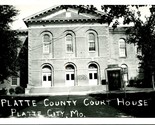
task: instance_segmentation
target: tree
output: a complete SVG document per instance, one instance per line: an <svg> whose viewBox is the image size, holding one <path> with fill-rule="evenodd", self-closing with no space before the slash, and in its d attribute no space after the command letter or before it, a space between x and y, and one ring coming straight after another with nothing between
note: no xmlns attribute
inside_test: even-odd
<svg viewBox="0 0 155 125"><path fill-rule="evenodd" d="M129 24L133 23L133 26L129 27L126 32L128 37L127 40L128 43L137 45L138 48L136 49L141 50L141 54L139 55L137 55L137 57L140 61L140 66L139 68L143 69L144 77L143 81L143 85L146 87L150 86L152 81L152 73L154 73L155 71L155 6L151 6L150 9L150 15L147 17L145 17L146 20L143 19L140 9L142 7L147 7L148 9L148 6L140 5L131 5L133 6L125 5L121 5L123 6L117 5L113 6L113 5L108 6L110 5L105 6L106 5L102 6L102 8L104 11L105 15L103 15L102 20L103 18L103 22L107 22L109 24L115 20L115 21L113 24L113 28L115 29L119 23L119 18L123 18L123 24ZM134 8L134 10L130 9L133 8Z"/></svg>
<svg viewBox="0 0 155 125"><path fill-rule="evenodd" d="M23 45L19 54L18 62L20 69L20 76L21 80L20 78L20 83L23 83L19 85L24 88L28 87L27 86L28 80L28 39L27 37Z"/></svg>
<svg viewBox="0 0 155 125"><path fill-rule="evenodd" d="M129 43L134 43L138 45L138 49L141 50L141 55L139 55L137 56L140 61L141 61L140 66L143 69L144 73L144 79L143 83L145 86L152 85L150 84L152 81L152 73L154 73L155 71L155 14L154 7L153 5L150 9L150 16L146 18L146 20L145 22L140 19L141 15L140 13L137 18L135 16L134 19L134 27L131 28L126 32L130 33L128 40Z"/></svg>
<svg viewBox="0 0 155 125"><path fill-rule="evenodd" d="M3 83L4 80L13 75L16 76L17 76L18 73L17 72L19 68L17 65L18 53L18 49L21 45L21 41L18 38L18 33L10 28L10 23L12 23L13 22L15 17L18 13L18 12L13 6L9 5L0 5L0 43L1 41L0 46L0 83Z"/></svg>

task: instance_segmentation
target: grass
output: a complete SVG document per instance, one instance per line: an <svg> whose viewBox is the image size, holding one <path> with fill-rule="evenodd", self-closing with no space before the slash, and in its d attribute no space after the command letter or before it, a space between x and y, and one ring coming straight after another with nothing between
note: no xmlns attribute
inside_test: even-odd
<svg viewBox="0 0 155 125"><path fill-rule="evenodd" d="M18 118L22 117L26 118L27 117L46 117L50 118L57 117L61 118L72 117L76 118L77 117L86 117L103 118L112 117L110 118L117 117L117 118L124 117L155 117L155 92L151 91L153 92L146 92L126 93L127 94L121 93L97 94L82 95L78 95L46 96L38 96L40 95L32 96L0 96L1 101L0 104L0 117L3 118L14 117ZM134 103L140 100L143 100L139 102L141 102L142 106L135 105L129 104L131 105L126 105L122 103L121 102L118 106L118 99L128 101L128 103L134 101ZM37 107L32 105L32 103L29 107L25 102L21 107L18 101L20 100L30 100L30 102L35 99ZM10 104L14 105L14 100L17 100L17 104L13 106L9 106L6 102L3 108L2 106L2 99L4 99L8 100ZM146 107L144 104L144 100L146 100L148 105ZM11 110L15 108L13 115L11 115ZM47 100L45 104L49 106L45 106L44 101ZM73 101L77 101L74 105ZM67 101L71 101L68 104ZM60 101L62 104L63 105L60 105ZM52 105L54 102L56 104ZM108 104L108 100L110 100L109 102ZM59 103L59 105L57 105L55 105ZM64 102L66 105L63 104ZM51 103L51 106L49 104Z"/></svg>

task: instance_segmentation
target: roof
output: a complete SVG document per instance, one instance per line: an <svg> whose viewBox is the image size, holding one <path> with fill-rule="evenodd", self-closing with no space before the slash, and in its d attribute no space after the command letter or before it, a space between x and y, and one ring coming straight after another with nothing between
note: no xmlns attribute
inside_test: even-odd
<svg viewBox="0 0 155 125"><path fill-rule="evenodd" d="M18 33L22 35L28 35L28 30L26 29L20 29L16 30L17 32Z"/></svg>
<svg viewBox="0 0 155 125"><path fill-rule="evenodd" d="M103 12L98 11L94 9L90 9L86 6L78 5L57 5L39 12L32 15L23 19L27 26L30 23L48 23L65 22L72 22L89 21L95 21L101 19L101 17L103 14ZM70 11L73 16L71 17L73 18L65 18L64 13L68 12L66 11ZM82 11L79 10L81 9ZM63 10L65 11L62 11Z"/></svg>

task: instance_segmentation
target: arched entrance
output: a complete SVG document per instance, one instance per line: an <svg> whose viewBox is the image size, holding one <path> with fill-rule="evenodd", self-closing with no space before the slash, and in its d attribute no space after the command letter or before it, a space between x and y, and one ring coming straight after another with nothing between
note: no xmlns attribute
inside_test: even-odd
<svg viewBox="0 0 155 125"><path fill-rule="evenodd" d="M98 69L96 64L90 64L88 68L89 68L89 85L97 85L98 81Z"/></svg>
<svg viewBox="0 0 155 125"><path fill-rule="evenodd" d="M42 67L42 86L45 87L51 87L52 83L52 70L50 66L46 65Z"/></svg>
<svg viewBox="0 0 155 125"><path fill-rule="evenodd" d="M73 65L70 64L66 66L65 69L66 70L65 75L66 75L65 84L67 86L74 86L75 84L75 69Z"/></svg>

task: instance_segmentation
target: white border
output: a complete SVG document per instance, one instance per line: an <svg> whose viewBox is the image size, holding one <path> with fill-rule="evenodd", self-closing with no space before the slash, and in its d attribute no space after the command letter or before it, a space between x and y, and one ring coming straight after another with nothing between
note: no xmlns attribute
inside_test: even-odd
<svg viewBox="0 0 155 125"><path fill-rule="evenodd" d="M14 4L18 5L21 4L28 5L32 4L36 5L41 4L43 5L44 4L52 3L53 5L64 4L79 4L86 5L95 4L93 5L102 4L109 4L113 5L115 4L120 5L124 4L122 5L129 4L134 4L141 5L146 4L144 5L148 4L147 5L151 4L155 4L155 1L151 0L140 0L142 1L134 0L1 0L0 3L1 4L9 4L16 5Z"/></svg>
<svg viewBox="0 0 155 125"><path fill-rule="evenodd" d="M0 119L0 124L45 124L43 125L48 124L73 124L71 125L78 124L85 124L89 125L93 124L97 125L95 124L120 124L118 125L123 124L154 124L155 122L154 123L154 118L38 118L40 119L36 118L11 118L7 119L8 118L4 119Z"/></svg>
<svg viewBox="0 0 155 125"><path fill-rule="evenodd" d="M0 118L0 124L123 124L153 124L155 123L155 119L151 118L68 118L70 119L64 118L42 118L4 118ZM133 0L125 0L127 1L119 0L97 0L1 0L0 3L2 5L21 5L19 4L26 5L32 5L32 4L36 6L38 5L49 4L53 5L64 4L80 4L85 5L90 4L97 5L110 4L112 5L117 4L117 5L124 4L122 5L129 4L135 4L140 5L144 4L147 5L151 4L155 4L155 1L151 0L143 0L139 1Z"/></svg>

